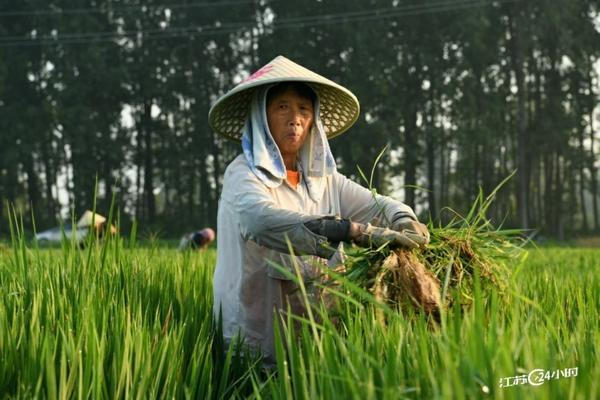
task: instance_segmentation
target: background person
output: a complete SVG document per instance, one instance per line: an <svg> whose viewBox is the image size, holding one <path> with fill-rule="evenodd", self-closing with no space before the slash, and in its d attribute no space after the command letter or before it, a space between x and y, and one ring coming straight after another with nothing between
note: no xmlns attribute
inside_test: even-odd
<svg viewBox="0 0 600 400"><path fill-rule="evenodd" d="M106 217L88 210L86 210L80 218L77 223L77 228L91 228L92 231L95 237L99 239L103 239L107 234L113 235L117 233L116 227L112 223L109 227ZM85 241L81 241L80 245L82 248L85 244Z"/></svg>
<svg viewBox="0 0 600 400"><path fill-rule="evenodd" d="M179 250L193 249L194 250L205 250L215 239L215 233L213 229L209 228L205 228L198 231L191 232L183 236L178 247Z"/></svg>

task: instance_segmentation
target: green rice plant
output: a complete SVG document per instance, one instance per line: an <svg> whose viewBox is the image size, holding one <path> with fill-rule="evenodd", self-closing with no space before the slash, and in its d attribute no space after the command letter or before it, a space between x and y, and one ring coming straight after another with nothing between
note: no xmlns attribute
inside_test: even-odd
<svg viewBox="0 0 600 400"><path fill-rule="evenodd" d="M277 370L266 383L253 378L254 398L328 398L373 399L421 398L579 399L597 398L599 390L596 377L600 371L597 347L600 340L599 298L597 294L600 287L600 250L553 249L549 250L533 250L512 290L501 292L495 286L485 295L478 268L473 272L472 307L463 308L457 298L436 330L431 330L425 316L410 309L405 313L397 313L376 301L370 292L359 287L342 275L337 276L361 301L344 301L338 310L343 317L338 322L331 309L315 308L315 318L303 318L291 315L278 331ZM537 386L528 383L506 387L499 385L503 378L525 375L536 369L554 371L578 366L578 377L549 379ZM387 324L378 323L378 309L385 309ZM295 278L300 287L305 283L299 275ZM454 291L453 296L460 297L460 292Z"/></svg>
<svg viewBox="0 0 600 400"><path fill-rule="evenodd" d="M86 248L80 248L73 238L64 241L59 249L29 248L22 235L22 222L18 220L12 224L13 234L12 249L0 256L0 397L17 398L220 398L240 395L250 390L250 372L257 360L219 345L218 325L212 317L212 275L215 255L214 251L185 253L162 249L157 246L143 249L126 248L120 236L109 236L103 241L88 236Z"/></svg>
<svg viewBox="0 0 600 400"><path fill-rule="evenodd" d="M305 318L289 315L277 328L277 365L265 370L251 353L236 351L242 345L227 347L212 314L212 279L216 252L178 252L157 244L142 248L117 236L92 242L83 250L69 239L56 249L30 248L19 233L24 231L18 218L12 228L16 233L9 248L0 254L0 398L169 398L186 399L209 398L303 399L324 398L371 399L463 398L524 399L592 399L600 396L600 356L600 249L531 248L518 273L512 273L505 291L494 285L486 287L477 267L472 272L471 307L461 307L461 291L448 291L454 299L436 329L432 329L425 315L410 308L401 314L346 275L329 272L338 282L338 286L320 285L339 301L333 309L317 304ZM546 380L538 386L523 384L501 387L502 378L526 375L535 369L551 370L578 367L578 376ZM380 313L385 314L385 326L377 320Z"/></svg>

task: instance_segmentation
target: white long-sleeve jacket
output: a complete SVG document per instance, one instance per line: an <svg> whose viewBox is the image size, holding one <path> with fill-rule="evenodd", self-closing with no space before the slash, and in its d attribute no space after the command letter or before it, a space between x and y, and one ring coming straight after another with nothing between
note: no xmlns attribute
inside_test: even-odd
<svg viewBox="0 0 600 400"><path fill-rule="evenodd" d="M286 311L288 304L294 313L303 314L304 308L297 292L295 284L269 264L274 262L293 271L293 265L288 246L290 242L295 254L322 257L331 256L331 251L325 246L327 239L310 231L303 223L324 216L338 216L362 223L368 223L376 219L392 221L399 213L416 219L412 208L391 198L378 195L374 198L372 192L338 173L320 179L327 179L324 195L318 203L310 197L302 174L297 189L285 182L272 190L264 185L250 169L244 156L240 155L226 168L219 206L217 228L217 262L214 278L214 311L216 318L221 314L225 339L230 339L239 333L244 337L245 343L255 348L260 348L266 356L273 356L273 323L274 311ZM303 266L303 274L311 275L314 263L306 262L306 257L297 257L298 264Z"/></svg>

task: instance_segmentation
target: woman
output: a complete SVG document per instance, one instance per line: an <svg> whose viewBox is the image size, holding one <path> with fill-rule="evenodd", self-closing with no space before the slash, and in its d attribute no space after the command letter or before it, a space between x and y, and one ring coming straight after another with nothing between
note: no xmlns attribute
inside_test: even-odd
<svg viewBox="0 0 600 400"><path fill-rule="evenodd" d="M343 249L342 242L353 242L360 246L379 245L389 241L396 246L414 247L427 244L429 237L426 227L418 222L413 210L407 205L384 196L376 195L339 173L327 140L346 131L358 118L359 104L355 96L347 89L283 57L279 56L219 99L209 112L209 123L215 131L233 140L241 140L243 152L226 168L218 213L217 264L214 277L214 315L222 319L224 337L229 340L239 333L248 345L261 350L268 360L274 358L273 331L274 314L283 314L289 306L293 313L303 315L305 308L293 280L272 265L276 264L293 273L297 264L303 277L317 276L319 266L336 264ZM371 225L372 221L387 221L388 229Z"/></svg>

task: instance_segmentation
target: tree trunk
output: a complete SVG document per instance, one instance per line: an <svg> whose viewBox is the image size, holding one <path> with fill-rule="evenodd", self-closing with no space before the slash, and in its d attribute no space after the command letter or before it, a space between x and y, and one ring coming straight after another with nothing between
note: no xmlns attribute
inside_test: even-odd
<svg viewBox="0 0 600 400"><path fill-rule="evenodd" d="M207 193L210 200L209 205L209 213L207 222L212 226L216 226L217 218L216 211L218 207L218 197L220 192L221 182L221 175L222 167L220 164L222 159L219 148L216 141L218 140L215 133L213 131L210 136L210 140L213 159L213 172L214 188Z"/></svg>
<svg viewBox="0 0 600 400"><path fill-rule="evenodd" d="M564 220L562 203L563 187L563 160L560 154L556 153L556 167L555 171L556 175L555 180L555 187L554 200L556 220L556 227L555 231L557 235L558 240L564 240Z"/></svg>
<svg viewBox="0 0 600 400"><path fill-rule="evenodd" d="M182 163L186 161L179 159L175 160L173 174L173 182L172 182L175 195L173 201L174 199L174 213L174 218L179 221L183 220L183 214L182 212L184 208L183 203L183 199L189 198L189 190L182 185ZM171 195L167 192L167 196Z"/></svg>
<svg viewBox="0 0 600 400"><path fill-rule="evenodd" d="M537 222L536 226L543 226L544 222L545 214L545 206L543 194L544 190L544 177L543 172L546 165L543 158L540 158L538 165L537 180L538 184L537 191L537 207L538 209Z"/></svg>
<svg viewBox="0 0 600 400"><path fill-rule="evenodd" d="M428 199L429 213L432 220L437 220L437 215L435 177L435 154L436 154L434 133L435 127L435 118L436 112L434 91L433 84L430 90L430 112L428 116L428 125L426 128L426 149L427 163L428 185L429 183L428 192Z"/></svg>
<svg viewBox="0 0 600 400"><path fill-rule="evenodd" d="M163 190L162 192L164 200L164 204L163 211L161 215L162 218L166 218L168 220L173 220L174 216L172 212L171 200L168 195L171 189L171 171L173 170L171 161L166 159L168 157L160 157L159 167L160 175L160 181L163 186ZM163 134L163 139L161 142L161 146L163 150L163 154L176 154L176 150L172 150L169 145L169 142Z"/></svg>
<svg viewBox="0 0 600 400"><path fill-rule="evenodd" d="M564 229L568 234L574 234L576 225L575 221L576 212L574 212L575 208L574 206L577 204L577 189L576 184L577 180L576 175L576 170L569 165L566 160L563 161L564 167L563 175L565 183L569 182L568 183L568 191L569 199L567 203L573 205L573 206L569 211L564 213L567 224Z"/></svg>
<svg viewBox="0 0 600 400"><path fill-rule="evenodd" d="M27 191L29 202L30 209L31 213L30 216L26 217L27 219L31 217L31 215L40 215L38 208L40 199L39 184L34 164L33 155L32 153L28 153L25 157L25 171L27 175Z"/></svg>
<svg viewBox="0 0 600 400"><path fill-rule="evenodd" d="M448 150L447 146L445 129L442 124L441 133L443 138L439 148L440 156L440 169L439 173L440 179L439 189L440 197L440 208L447 206L448 190L447 188L448 184L448 179L449 169L446 165L446 159L451 157L446 157L446 153Z"/></svg>
<svg viewBox="0 0 600 400"><path fill-rule="evenodd" d="M142 133L140 123L137 130L137 145L135 161L136 173L136 179L135 208L135 219L139 221L144 218L144 213L142 199L142 158L143 154L142 137Z"/></svg>
<svg viewBox="0 0 600 400"><path fill-rule="evenodd" d="M595 107L595 102L593 94L592 70L591 67L588 76L588 86L592 100L589 109L590 153L589 161L590 181L590 189L592 198L592 202L594 223L594 231L598 232L600 228L599 224L600 222L598 202L598 198L597 171L595 165L596 158L594 149L595 141L594 120L593 115L593 111Z"/></svg>
<svg viewBox="0 0 600 400"><path fill-rule="evenodd" d="M45 174L45 185L46 207L47 213L46 219L52 221L57 217L56 203L51 189L56 182L56 173L53 164L56 155L48 148L49 142L47 138L42 145L42 156Z"/></svg>
<svg viewBox="0 0 600 400"><path fill-rule="evenodd" d="M545 200L544 215L543 226L551 230L554 228L555 223L556 211L554 207L553 197L554 165L554 158L553 154L546 153L544 156L545 160L544 165L544 181L545 185L544 196Z"/></svg>
<svg viewBox="0 0 600 400"><path fill-rule="evenodd" d="M416 170L417 158L415 153L417 149L416 142L416 113L412 112L408 112L405 121L405 129L404 133L405 141L404 149L405 157L405 178L404 182L405 186L405 197L404 202L408 205L413 208L415 207L415 190L414 186L416 183Z"/></svg>
<svg viewBox="0 0 600 400"><path fill-rule="evenodd" d="M474 121L474 128L472 132L474 136L472 141L473 159L473 166L472 177L473 181L471 186L469 187L472 193L471 203L475 200L475 196L477 195L480 188L483 188L483 184L482 171L484 167L484 163L482 159L482 145L475 136L478 136L477 121Z"/></svg>
<svg viewBox="0 0 600 400"><path fill-rule="evenodd" d="M511 22L509 25L512 29L510 43L511 63L515 76L517 88L517 155L518 181L517 202L519 219L521 228L527 229L529 226L528 205L529 197L529 179L528 148L529 142L527 124L527 97L524 78L523 39L521 29L521 15L513 16L509 14Z"/></svg>
<svg viewBox="0 0 600 400"><path fill-rule="evenodd" d="M544 118L542 94L542 76L536 56L533 47L530 51L530 59L535 83L531 85L532 89L530 105L528 111L530 117L529 127L531 136L530 141L534 143L539 141L543 143L543 136L545 132L541 132L541 127L540 120ZM542 222L542 212L540 208L544 206L540 200L542 187L541 185L536 187L531 187L528 217L530 226L539 226ZM528 163L530 171L530 179L534 182L541 182L541 164L538 160L533 158L538 155L532 151L529 155L529 159ZM533 169L535 169L536 177L533 177Z"/></svg>
<svg viewBox="0 0 600 400"><path fill-rule="evenodd" d="M104 181L105 185L105 189L103 205L103 211L108 214L110 210L112 204L113 192L113 186L115 183L113 179L109 156L105 153L102 171L102 175L100 179ZM117 216L113 216L114 219Z"/></svg>
<svg viewBox="0 0 600 400"><path fill-rule="evenodd" d="M205 205L203 185L202 181L206 175L204 161L202 160L198 161L197 156L191 161L191 167L188 169L186 178L188 183L188 196L189 201L187 205L188 209L188 213L190 216L190 222L197 223L197 216L200 215L200 220L204 220ZM196 185L199 178L200 184Z"/></svg>
<svg viewBox="0 0 600 400"><path fill-rule="evenodd" d="M586 234L589 230L585 201L585 185L584 162L585 158L584 137L584 133L582 127L579 131L580 157L582 157L582 160L578 160L579 184L579 189L580 205L582 217L582 229Z"/></svg>
<svg viewBox="0 0 600 400"><path fill-rule="evenodd" d="M146 213L145 218L147 222L152 223L154 222L156 213L156 208L154 190L154 164L152 144L151 108L152 105L150 101L146 100L143 105L142 122L142 128L144 144L144 200Z"/></svg>

